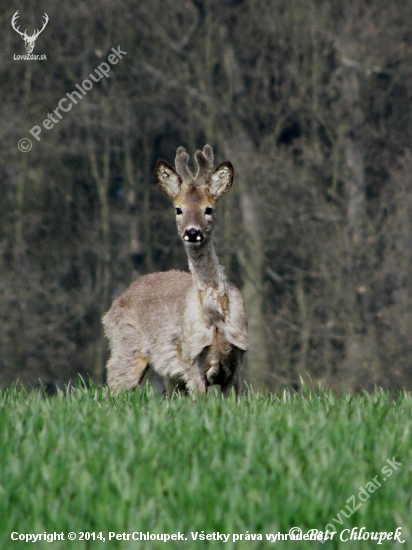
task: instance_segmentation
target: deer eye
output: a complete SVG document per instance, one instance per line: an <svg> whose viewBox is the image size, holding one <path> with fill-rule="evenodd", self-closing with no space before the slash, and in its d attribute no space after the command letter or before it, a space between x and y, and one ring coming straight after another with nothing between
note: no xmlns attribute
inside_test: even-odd
<svg viewBox="0 0 412 550"><path fill-rule="evenodd" d="M178 215L182 215L183 212L181 208L180 207L176 207L176 214Z"/></svg>
<svg viewBox="0 0 412 550"><path fill-rule="evenodd" d="M213 211L214 210L210 207L207 207L205 210L205 215L211 215Z"/></svg>

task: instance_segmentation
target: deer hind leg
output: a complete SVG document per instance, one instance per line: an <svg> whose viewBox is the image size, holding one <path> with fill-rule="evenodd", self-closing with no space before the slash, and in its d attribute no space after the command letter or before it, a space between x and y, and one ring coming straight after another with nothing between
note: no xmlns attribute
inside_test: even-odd
<svg viewBox="0 0 412 550"><path fill-rule="evenodd" d="M107 365L107 383L110 390L114 393L118 393L122 387L127 390L135 388L142 380L149 367L149 359L141 352L140 334L134 318L126 314L127 312L119 305L119 301L115 301L112 307L109 311L103 318L103 324L105 333L109 341L111 351L111 355Z"/></svg>
<svg viewBox="0 0 412 550"><path fill-rule="evenodd" d="M148 359L140 352L138 352L128 360L127 358L114 355L110 358L107 365L108 381L108 386L113 393L118 393L122 387L127 390L132 389L139 385L142 381L149 367Z"/></svg>

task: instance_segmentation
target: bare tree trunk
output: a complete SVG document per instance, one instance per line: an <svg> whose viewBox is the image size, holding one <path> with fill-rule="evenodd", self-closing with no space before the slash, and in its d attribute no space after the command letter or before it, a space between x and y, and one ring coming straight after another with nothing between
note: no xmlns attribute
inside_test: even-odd
<svg viewBox="0 0 412 550"><path fill-rule="evenodd" d="M248 318L249 343L249 350L247 356L247 381L256 389L268 386L267 341L263 311L263 295L264 249L263 243L264 233L261 226L258 194L256 186L257 176L255 171L256 155L253 144L247 133L238 128L232 131L229 137L221 137L227 157L234 161L236 172L236 183L240 199L241 220L243 239L238 245L237 257L242 270L243 284L242 293ZM232 221L236 213L232 212Z"/></svg>
<svg viewBox="0 0 412 550"><path fill-rule="evenodd" d="M96 291L95 296L98 301L97 308L101 317L106 310L108 305L110 272L109 219L109 207L108 196L110 172L110 136L106 128L103 139L103 146L102 159L99 161L96 153L96 146L91 130L91 123L86 113L87 148L92 175L95 181L100 208L100 256L98 260L97 272L95 284ZM106 351L106 343L102 337L95 340L94 364L90 368L90 376L95 380L101 382L103 375L104 358Z"/></svg>
<svg viewBox="0 0 412 550"><path fill-rule="evenodd" d="M296 300L299 308L300 324L300 346L299 359L296 368L296 374L304 379L307 372L307 364L311 332L311 328L308 307L307 300L305 293L302 273L298 271L298 275L296 285Z"/></svg>
<svg viewBox="0 0 412 550"><path fill-rule="evenodd" d="M373 380L379 372L379 358L374 327L367 321L368 317L367 313L368 308L366 288L362 279L362 274L365 268L364 263L368 261L366 255L367 223L365 168L365 155L361 133L361 128L364 122L364 114L360 105L360 99L361 75L357 67L347 66L343 69L342 99L347 118L346 137L344 141L344 153L347 208L347 237L348 249L346 259L347 284L348 288L347 298L349 303L347 309L349 316L348 321L348 331L346 339L346 357L342 366L346 389L356 389L354 385L362 380L363 388L367 381L373 387ZM362 378L361 368L365 374Z"/></svg>
<svg viewBox="0 0 412 550"><path fill-rule="evenodd" d="M237 240L237 259L241 268L243 281L242 292L248 319L249 349L247 356L247 369L246 380L256 389L263 388L270 385L268 378L267 338L263 313L264 233L261 223L259 193L257 187L259 179L259 166L256 161L258 155L252 140L243 127L241 121L236 118L234 104L238 94L244 92L244 87L239 66L233 46L228 38L229 34L225 26L221 25L219 30L224 47L223 65L229 83L227 95L224 99L225 107L232 112L231 127L225 133L218 132L219 139L223 145L227 158L231 159L235 166L236 173L235 177L237 189L240 196L241 227ZM235 210L232 208L231 219L235 220ZM239 234L243 236L242 241L239 242Z"/></svg>
<svg viewBox="0 0 412 550"><path fill-rule="evenodd" d="M129 239L130 239L129 251L133 260L141 256L145 255L145 259L147 271L150 272L154 270L152 249L151 242L150 205L150 185L151 177L149 165L150 156L146 137L144 137L144 165L142 169L139 168L134 164L130 147L131 137L126 134L123 141L125 174L127 179L128 187L128 193L127 200L131 213ZM133 261L134 275L138 276L141 272L137 262Z"/></svg>

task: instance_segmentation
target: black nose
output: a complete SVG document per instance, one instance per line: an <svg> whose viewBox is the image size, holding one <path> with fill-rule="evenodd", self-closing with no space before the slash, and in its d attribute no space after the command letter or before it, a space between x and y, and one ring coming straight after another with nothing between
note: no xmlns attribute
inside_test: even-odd
<svg viewBox="0 0 412 550"><path fill-rule="evenodd" d="M186 242L195 243L199 243L203 240L203 236L201 231L199 229L191 228L190 228L185 230L184 237L184 241Z"/></svg>

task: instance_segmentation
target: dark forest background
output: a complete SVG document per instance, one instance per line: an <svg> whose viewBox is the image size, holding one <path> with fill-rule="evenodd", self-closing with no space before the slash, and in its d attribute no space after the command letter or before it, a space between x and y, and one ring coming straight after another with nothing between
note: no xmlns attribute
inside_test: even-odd
<svg viewBox="0 0 412 550"><path fill-rule="evenodd" d="M412 119L412 3L408 0L206 0L151 1L123 0L57 2L17 1L1 5L0 99L0 386L18 380L27 386L52 388L77 380L77 373L103 383L107 344L102 334L101 317L113 300L140 274L173 268L186 269L186 256L176 231L172 207L155 186L152 166L159 157L173 164L176 148L182 144L192 153L207 142L213 146L217 163L230 159L235 168L235 188L219 205L217 236L218 256L230 279L240 287L246 303L251 341L244 378L258 388L299 387L302 379L337 390L412 387ZM41 121L118 46L128 53L50 130L43 129L39 143L28 132ZM40 28L45 11L50 22L35 44L34 54L47 54L47 61L16 61L12 56L25 54L23 39L11 28L11 18L18 9L20 30ZM32 151L19 152L17 145L21 138L32 138Z"/></svg>

